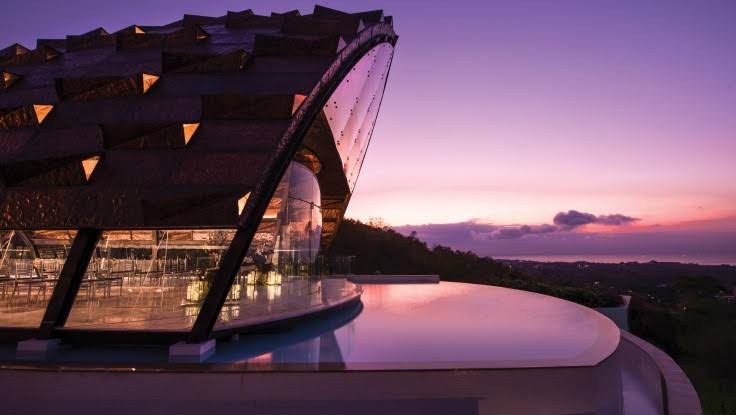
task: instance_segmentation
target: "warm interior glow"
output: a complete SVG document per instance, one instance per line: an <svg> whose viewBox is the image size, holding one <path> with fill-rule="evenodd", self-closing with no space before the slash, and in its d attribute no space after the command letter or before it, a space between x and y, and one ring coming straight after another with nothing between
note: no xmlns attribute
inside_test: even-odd
<svg viewBox="0 0 736 415"><path fill-rule="evenodd" d="M50 47L46 46L45 48L46 56L46 60L50 60L58 56L59 56L59 52L54 49Z"/></svg>
<svg viewBox="0 0 736 415"><path fill-rule="evenodd" d="M242 214L251 192L249 192L246 194L238 200L238 215Z"/></svg>
<svg viewBox="0 0 736 415"><path fill-rule="evenodd" d="M294 99L292 109L292 116L297 111L303 102L306 98L306 95L297 94L295 96L294 94Z"/></svg>
<svg viewBox="0 0 736 415"><path fill-rule="evenodd" d="M136 25L135 27L134 25L134 33L137 34L145 34L145 31L140 27Z"/></svg>
<svg viewBox="0 0 736 415"><path fill-rule="evenodd" d="M88 182L90 178L100 159L100 156L92 156L92 157L82 160L82 166L85 173L86 179Z"/></svg>
<svg viewBox="0 0 736 415"><path fill-rule="evenodd" d="M54 106L50 105L34 104L33 107L34 112L35 112L38 124L41 124L42 122L47 116Z"/></svg>
<svg viewBox="0 0 736 415"><path fill-rule="evenodd" d="M157 81L159 77L155 75L143 73L142 76L143 93L145 94Z"/></svg>
<svg viewBox="0 0 736 415"><path fill-rule="evenodd" d="M186 146L190 140L197 130L200 124L198 123L192 123L188 124L183 124L183 132L185 144Z"/></svg>
<svg viewBox="0 0 736 415"><path fill-rule="evenodd" d="M17 80L19 79L19 76L9 72L3 71L3 78L4 84L6 88L8 87Z"/></svg>
<svg viewBox="0 0 736 415"><path fill-rule="evenodd" d="M209 36L209 34L200 28L198 27L196 31L196 40L199 41L207 39Z"/></svg>
<svg viewBox="0 0 736 415"><path fill-rule="evenodd" d="M15 54L16 56L24 54L29 52L31 51L27 48L17 43L13 46L15 46Z"/></svg>

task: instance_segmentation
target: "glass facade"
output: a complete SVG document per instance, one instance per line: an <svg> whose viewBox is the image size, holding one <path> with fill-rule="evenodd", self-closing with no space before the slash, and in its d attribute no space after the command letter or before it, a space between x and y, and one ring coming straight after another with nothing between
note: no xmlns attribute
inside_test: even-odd
<svg viewBox="0 0 736 415"><path fill-rule="evenodd" d="M222 260L235 234L235 229L154 229L148 230L104 230L95 248L64 327L79 329L187 331L193 326ZM292 161L277 187L242 263L216 324L216 329L242 325L276 315L323 306L354 295L359 288L342 280L322 280L317 277L323 225L320 187L314 168L320 163L314 154L315 165ZM38 328L40 324L75 235L76 231L0 231L0 326ZM386 43L375 47L362 57L333 93L324 110L350 189L354 187L372 134L393 53L393 47ZM243 209L244 197L233 208Z"/></svg>
<svg viewBox="0 0 736 415"><path fill-rule="evenodd" d="M194 323L224 254L231 242L236 230L220 229L198 230L165 230L105 231L100 238L65 326L79 328L142 330L189 330ZM320 244L321 227L320 192L316 177L307 167L293 161L288 168L269 205L240 269L221 314L221 321L240 320L242 310L249 309L248 318L270 313L283 296L292 299L305 294L291 281L312 275Z"/></svg>
<svg viewBox="0 0 736 415"><path fill-rule="evenodd" d="M320 203L321 195L317 178L311 170L300 163L292 162L281 180L256 233L221 313L216 328L244 324L250 319L256 319L285 310L308 307L322 299L312 294L319 292L320 281L308 277L316 275L315 265L319 252L322 223Z"/></svg>
<svg viewBox="0 0 736 415"><path fill-rule="evenodd" d="M324 111L342 161L344 170L351 190L354 188L375 124L383 94L393 54L393 47L386 42L375 47L362 57L336 89L324 107Z"/></svg>
<svg viewBox="0 0 736 415"><path fill-rule="evenodd" d="M192 327L218 266L234 235L235 230L164 230L104 231L90 262L65 327L82 328L156 330L185 330Z"/></svg>
<svg viewBox="0 0 736 415"><path fill-rule="evenodd" d="M57 282L76 232L63 230L61 231L0 231L0 326L9 327L38 327L42 320L47 306Z"/></svg>

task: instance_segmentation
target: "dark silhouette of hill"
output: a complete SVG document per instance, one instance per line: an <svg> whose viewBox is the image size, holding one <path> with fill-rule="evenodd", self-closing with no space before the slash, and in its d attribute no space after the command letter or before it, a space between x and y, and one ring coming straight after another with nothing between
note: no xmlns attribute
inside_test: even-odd
<svg viewBox="0 0 736 415"><path fill-rule="evenodd" d="M498 260L513 269L535 279L578 287L597 287L604 290L624 294L638 294L649 298L653 303L670 304L677 300L676 284L682 277L709 277L719 281L727 292L736 284L736 267L725 265L718 266L654 261L643 263L636 262L618 263L560 262L544 262L513 260Z"/></svg>
<svg viewBox="0 0 736 415"><path fill-rule="evenodd" d="M425 243L411 236L404 236L389 228L373 226L355 220L347 219L342 222L330 252L330 256L355 256L351 267L354 274L437 274L446 280L484 283L489 277L505 278L519 276L509 266L488 258L480 257L474 253L457 251L440 245L430 249Z"/></svg>
<svg viewBox="0 0 736 415"><path fill-rule="evenodd" d="M581 288L533 278L501 262L466 251L460 251L439 245L431 248L414 236L405 236L387 227L369 225L354 220L346 219L342 223L329 253L331 257L353 256L352 274L370 274L409 275L426 274L439 275L442 280L509 287L546 294L593 307L615 306L621 303L620 297L612 293L605 292L594 287Z"/></svg>

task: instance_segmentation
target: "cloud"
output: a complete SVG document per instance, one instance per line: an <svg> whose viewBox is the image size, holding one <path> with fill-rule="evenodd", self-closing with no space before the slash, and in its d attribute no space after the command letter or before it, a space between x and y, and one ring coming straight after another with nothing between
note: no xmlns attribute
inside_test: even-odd
<svg viewBox="0 0 736 415"><path fill-rule="evenodd" d="M546 224L541 225L501 226L496 227L489 232L480 232L472 230L470 232L472 238L476 240L505 239L515 239L530 235L551 233L559 230L557 226Z"/></svg>
<svg viewBox="0 0 736 415"><path fill-rule="evenodd" d="M596 223L607 225L618 226L624 225L640 220L637 218L631 217L619 214L614 214L610 215L604 215L598 216L598 219Z"/></svg>
<svg viewBox="0 0 736 415"><path fill-rule="evenodd" d="M619 226L628 224L639 220L640 219L620 214L600 215L597 216L590 213L580 212L576 210L570 210L566 212L560 212L555 215L552 222L565 230L570 230L583 225L592 224L599 224L613 226Z"/></svg>
<svg viewBox="0 0 736 415"><path fill-rule="evenodd" d="M595 215L574 210L570 210L567 212L560 212L555 215L553 219L553 223L559 226L568 228L572 228L596 222L597 217Z"/></svg>
<svg viewBox="0 0 736 415"><path fill-rule="evenodd" d="M472 251L480 255L499 257L561 255L575 256L594 255L637 255L669 255L674 252L713 255L714 260L731 263L736 256L736 218L725 218L706 222L694 222L686 226L662 224L650 229L631 229L621 232L577 232L578 228L571 228L553 224L541 225L517 225L507 226L490 224L472 220L458 223L394 226L396 231L406 235L416 232L416 237L431 246L442 245L465 251ZM632 222L626 216L622 218L612 215L595 215L597 221L604 223ZM682 261L687 261L689 257L683 257Z"/></svg>
<svg viewBox="0 0 736 415"><path fill-rule="evenodd" d="M416 226L410 225L395 227L398 232L406 234L416 231L419 238L431 244L436 243L450 243L462 241L479 241L510 240L526 238L538 238L555 234L564 235L583 225L592 224L598 224L612 226L619 226L628 224L639 220L639 219L620 214L598 215L572 210L557 213L553 219L554 224L526 225L497 225L484 223L474 220L459 223L445 224L432 224Z"/></svg>
<svg viewBox="0 0 736 415"><path fill-rule="evenodd" d="M567 212L560 212L553 217L553 224L501 226L494 226L484 232L479 232L471 229L471 237L476 240L518 239L530 235L535 235L548 234L558 232L571 231L578 227L589 224L598 224L612 226L619 226L629 224L639 219L620 214L600 215L596 215L575 210L570 210Z"/></svg>

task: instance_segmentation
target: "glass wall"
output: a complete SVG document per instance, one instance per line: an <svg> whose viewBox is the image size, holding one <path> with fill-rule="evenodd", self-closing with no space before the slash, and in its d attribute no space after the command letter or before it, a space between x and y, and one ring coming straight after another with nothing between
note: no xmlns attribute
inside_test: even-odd
<svg viewBox="0 0 736 415"><path fill-rule="evenodd" d="M66 327L81 328L159 330L185 330L192 327L218 266L234 235L234 230L199 230L166 230L104 231L98 243L67 321Z"/></svg>
<svg viewBox="0 0 736 415"><path fill-rule="evenodd" d="M322 222L320 206L320 189L316 178L312 171L298 163L292 162L288 168L268 206L267 210L245 258L242 269L250 271L262 276L270 272L287 276L307 276L313 273L313 266L319 250Z"/></svg>
<svg viewBox="0 0 736 415"><path fill-rule="evenodd" d="M194 323L224 254L232 241L235 230L147 230L125 231L103 231L66 324L70 328L145 330L189 330ZM307 276L314 275L314 264L319 251L321 230L320 192L316 177L307 167L295 162L289 166L270 203L231 289L220 319L230 321L246 314L250 316L270 313L274 305L287 296L292 299L304 293L293 291L292 280L308 280Z"/></svg>
<svg viewBox="0 0 736 415"><path fill-rule="evenodd" d="M319 292L320 281L311 277L317 273L315 268L319 250L322 225L322 218L320 204L321 196L317 178L311 170L299 163L292 162L277 188L240 269L239 273L221 313L218 328L231 324L243 324L249 320L262 318L293 307L302 308L322 299L311 295Z"/></svg>
<svg viewBox="0 0 736 415"><path fill-rule="evenodd" d="M220 262L234 235L234 230L159 230L155 231L104 231L65 326L80 328L175 330L188 330L194 322ZM221 313L218 326L247 324L249 320L323 304L327 299L349 294L354 288L338 286L326 290L324 282L315 278L322 230L321 196L317 178L309 168L297 162L292 162L278 186L246 255ZM355 185L374 127L393 54L393 47L389 44L380 44L363 56L334 92L324 109L351 191Z"/></svg>
<svg viewBox="0 0 736 415"><path fill-rule="evenodd" d="M75 231L0 231L0 327L39 327L76 233Z"/></svg>
<svg viewBox="0 0 736 415"><path fill-rule="evenodd" d="M351 191L354 187L370 140L372 135L393 55L393 47L388 42L375 47L360 59L330 97L324 109L334 139L343 164L343 169L346 175Z"/></svg>

